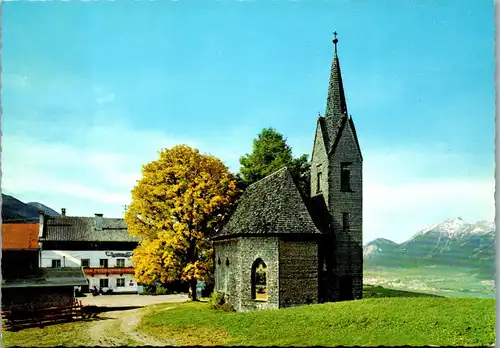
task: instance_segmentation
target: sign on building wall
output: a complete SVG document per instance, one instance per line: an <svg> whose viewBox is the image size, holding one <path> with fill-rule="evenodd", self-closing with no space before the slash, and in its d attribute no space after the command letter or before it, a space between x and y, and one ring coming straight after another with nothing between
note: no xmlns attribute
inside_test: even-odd
<svg viewBox="0 0 500 348"><path fill-rule="evenodd" d="M132 256L134 254L131 252L124 252L122 253L118 252L114 252L109 251L105 252L106 257L107 256L114 257L125 257L127 258Z"/></svg>

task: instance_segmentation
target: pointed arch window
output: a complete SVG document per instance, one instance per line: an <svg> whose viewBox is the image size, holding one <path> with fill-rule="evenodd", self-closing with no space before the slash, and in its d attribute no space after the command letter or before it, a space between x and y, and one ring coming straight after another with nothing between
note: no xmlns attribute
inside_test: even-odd
<svg viewBox="0 0 500 348"><path fill-rule="evenodd" d="M255 260L252 266L251 279L252 289L252 299L262 301L267 301L268 297L267 280L267 267L262 259L258 258L259 259Z"/></svg>

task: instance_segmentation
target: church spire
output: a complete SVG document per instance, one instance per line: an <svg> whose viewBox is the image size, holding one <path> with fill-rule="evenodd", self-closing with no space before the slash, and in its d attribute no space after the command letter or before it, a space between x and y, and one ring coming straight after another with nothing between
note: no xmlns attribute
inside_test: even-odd
<svg viewBox="0 0 500 348"><path fill-rule="evenodd" d="M332 64L328 91L327 106L326 104L325 118L329 118L333 120L340 118L344 115L347 115L347 108L343 86L340 66L337 51L337 47L338 41L336 32L334 32L334 56Z"/></svg>

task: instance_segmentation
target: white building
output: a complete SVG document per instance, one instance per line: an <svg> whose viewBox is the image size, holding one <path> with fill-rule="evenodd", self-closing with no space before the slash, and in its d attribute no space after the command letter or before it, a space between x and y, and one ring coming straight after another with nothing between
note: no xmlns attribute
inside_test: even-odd
<svg viewBox="0 0 500 348"><path fill-rule="evenodd" d="M137 282L134 276L134 269L131 261L132 251L138 246L138 239L129 235L124 219L104 218L101 214L97 214L93 217L80 217L66 216L64 208L62 216L48 216L41 213L40 218L40 225L39 242L41 246L41 267L83 267L84 272L90 289L96 288L105 291L111 289L115 293L124 293L137 292Z"/></svg>

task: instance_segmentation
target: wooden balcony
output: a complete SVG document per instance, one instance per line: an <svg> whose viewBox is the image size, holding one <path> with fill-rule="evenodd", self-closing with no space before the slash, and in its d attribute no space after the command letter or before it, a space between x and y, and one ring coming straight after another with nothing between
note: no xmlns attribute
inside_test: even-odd
<svg viewBox="0 0 500 348"><path fill-rule="evenodd" d="M83 272L84 270L85 275L89 276L100 275L105 275L116 274L120 275L127 274L135 274L135 270L134 267L106 267L108 268L102 267L83 267Z"/></svg>

